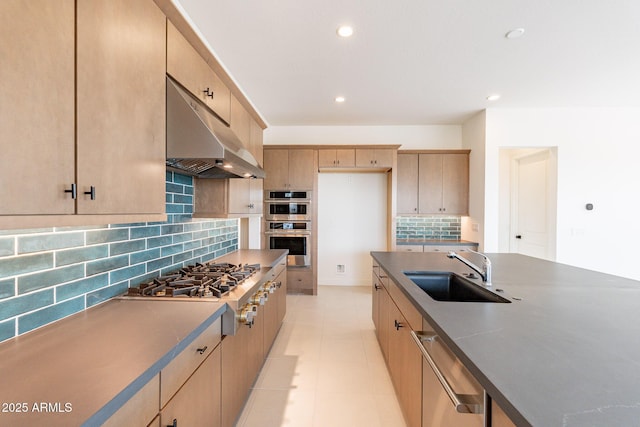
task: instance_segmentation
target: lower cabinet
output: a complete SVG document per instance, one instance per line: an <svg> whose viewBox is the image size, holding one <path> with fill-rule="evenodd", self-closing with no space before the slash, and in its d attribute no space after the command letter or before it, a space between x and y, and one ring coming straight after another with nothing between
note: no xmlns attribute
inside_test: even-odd
<svg viewBox="0 0 640 427"><path fill-rule="evenodd" d="M422 356L411 336L411 327L396 305L391 299L389 305L389 324L391 328L389 335L389 352L388 365L390 373L406 422L409 427L420 427L422 423Z"/></svg>
<svg viewBox="0 0 640 427"><path fill-rule="evenodd" d="M218 345L171 399L161 411L160 416L161 426L204 426L219 427L221 423L221 397L220 393L221 385L221 349Z"/></svg>
<svg viewBox="0 0 640 427"><path fill-rule="evenodd" d="M492 401L491 406L491 427L516 427L516 424L509 418L498 404L494 401Z"/></svg>
<svg viewBox="0 0 640 427"><path fill-rule="evenodd" d="M158 399L160 387L160 376L157 375L150 381L104 423L102 427L117 427L129 425L136 426L157 425L159 421L158 410Z"/></svg>

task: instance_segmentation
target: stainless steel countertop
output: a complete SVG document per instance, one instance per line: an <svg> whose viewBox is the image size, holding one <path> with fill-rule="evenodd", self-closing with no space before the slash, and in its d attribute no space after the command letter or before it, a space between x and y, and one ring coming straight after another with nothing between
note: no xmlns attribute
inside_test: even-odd
<svg viewBox="0 0 640 427"><path fill-rule="evenodd" d="M466 266L439 253L372 252L373 257L434 327L448 345L518 426L640 426L640 324L637 320L640 307L640 282L561 264L515 254L488 254L493 264L493 288L503 289L506 296L522 298L509 304L434 301L402 273L408 270L426 270L470 272Z"/></svg>

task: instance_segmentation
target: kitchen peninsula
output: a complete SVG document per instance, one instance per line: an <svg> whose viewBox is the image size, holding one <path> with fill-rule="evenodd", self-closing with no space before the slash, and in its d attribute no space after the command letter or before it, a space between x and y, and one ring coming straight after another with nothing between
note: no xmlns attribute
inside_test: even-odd
<svg viewBox="0 0 640 427"><path fill-rule="evenodd" d="M442 271L462 274L472 272L468 267L442 253L372 252L374 263L402 295L432 328L516 426L585 426L638 425L640 414L640 324L628 320L636 317L640 301L640 282L517 254L489 254L493 267L493 292L506 298L512 303L458 302L435 301L404 275L406 271ZM477 261L468 253L469 260Z"/></svg>

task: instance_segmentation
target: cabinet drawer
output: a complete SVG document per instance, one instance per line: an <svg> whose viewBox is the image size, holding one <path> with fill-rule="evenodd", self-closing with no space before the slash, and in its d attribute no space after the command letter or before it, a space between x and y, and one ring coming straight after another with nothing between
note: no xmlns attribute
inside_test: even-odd
<svg viewBox="0 0 640 427"><path fill-rule="evenodd" d="M423 252L423 246L421 245L397 245L396 247L396 251L401 252Z"/></svg>
<svg viewBox="0 0 640 427"><path fill-rule="evenodd" d="M221 341L221 319L219 318L191 343L162 370L160 376L160 407L163 408L170 399Z"/></svg>
<svg viewBox="0 0 640 427"><path fill-rule="evenodd" d="M424 245L424 252L442 252L457 251L455 252L461 251L463 252L469 249L476 250L474 246L454 245Z"/></svg>
<svg viewBox="0 0 640 427"><path fill-rule="evenodd" d="M153 418L157 416L159 409L158 404L160 385L159 375L157 375L144 386L103 424L103 426L112 427L116 427L126 425L136 425L141 426L148 425Z"/></svg>
<svg viewBox="0 0 640 427"><path fill-rule="evenodd" d="M391 298L398 308L413 330L420 330L422 327L422 316L400 289L391 279L386 282L383 282L388 291Z"/></svg>

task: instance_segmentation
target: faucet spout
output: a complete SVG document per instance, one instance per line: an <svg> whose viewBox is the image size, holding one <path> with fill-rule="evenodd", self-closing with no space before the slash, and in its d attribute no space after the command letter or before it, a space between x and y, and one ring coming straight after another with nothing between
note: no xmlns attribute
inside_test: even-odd
<svg viewBox="0 0 640 427"><path fill-rule="evenodd" d="M477 266L465 258L460 256L454 251L448 252L447 257L452 259L456 259L460 261L479 274L482 278L484 285L488 287L492 286L492 269L491 262L487 256L479 252L468 249L466 250L477 255L481 256L483 260L481 268Z"/></svg>

